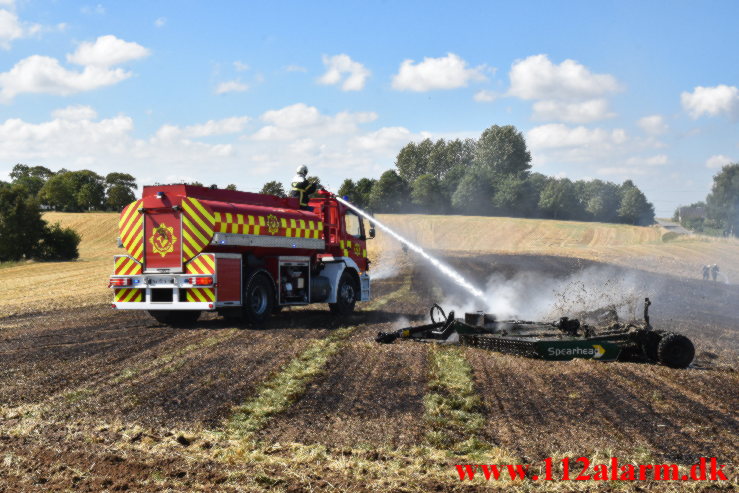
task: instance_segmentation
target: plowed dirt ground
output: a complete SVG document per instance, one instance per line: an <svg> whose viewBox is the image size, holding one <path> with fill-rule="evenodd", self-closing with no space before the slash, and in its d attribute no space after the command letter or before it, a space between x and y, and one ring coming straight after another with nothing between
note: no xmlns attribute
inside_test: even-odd
<svg viewBox="0 0 739 493"><path fill-rule="evenodd" d="M736 465L739 460L739 377L736 360L739 353L739 286L708 283L673 274L598 263L590 259L532 254L437 252L479 286L485 286L491 277L511 284L530 274L570 282L571 276L594 270L633 280L653 300L652 321L656 327L682 332L692 338L698 349L694 369L678 370L639 363L543 362L469 348L460 353L470 366L472 386L479 401L471 412L483 419L473 438L481 443L471 452L454 452L429 440L436 427L428 418L432 345L412 342L378 345L372 340L376 333L424 322L431 303L454 303L461 293L412 257L397 251L391 270L373 285L373 299L348 320L336 320L322 307L285 310L260 327L237 326L210 315L188 330L162 326L145 314L112 311L107 304L63 308L11 310L0 316L0 491L319 491L452 491L502 490L591 491L593 482L460 482L454 464L503 463L501 457L530 464L550 456L623 457L624 462L648 461L689 465L701 457L716 457L727 466L733 481L690 484L694 490L727 491L737 487ZM297 382L289 364L299 358L310 366L309 348L346 330L319 371L305 374L283 402L274 396L284 389L269 387L269 382ZM272 404L265 423L251 436L234 430L233 417L244 403ZM599 483L598 489L683 491L686 482L636 483ZM519 289L533 297L535 286L523 283Z"/></svg>

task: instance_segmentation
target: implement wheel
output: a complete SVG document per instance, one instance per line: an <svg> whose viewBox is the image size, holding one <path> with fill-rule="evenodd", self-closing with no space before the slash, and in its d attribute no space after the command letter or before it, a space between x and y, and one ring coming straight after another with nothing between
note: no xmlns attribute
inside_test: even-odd
<svg viewBox="0 0 739 493"><path fill-rule="evenodd" d="M691 341L684 335L673 333L665 333L662 337L658 346L657 354L659 363L672 368L687 368L693 360L695 355L695 348Z"/></svg>
<svg viewBox="0 0 739 493"><path fill-rule="evenodd" d="M200 311L196 310L149 310L148 313L160 323L176 327L183 327L193 325L198 319L201 313Z"/></svg>

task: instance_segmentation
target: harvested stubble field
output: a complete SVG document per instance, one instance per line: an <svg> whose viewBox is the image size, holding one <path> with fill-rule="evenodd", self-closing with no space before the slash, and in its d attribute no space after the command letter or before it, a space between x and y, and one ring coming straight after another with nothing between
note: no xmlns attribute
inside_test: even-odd
<svg viewBox="0 0 739 493"><path fill-rule="evenodd" d="M598 489L625 491L730 491L737 487L739 378L736 372L739 349L739 289L734 285L706 283L695 279L698 266L719 257L730 278L736 278L728 261L739 258L738 244L699 238L662 241L660 229L487 218L384 217L391 223L401 224L481 287L495 274L498 283L519 284L525 296L533 287L519 281L533 275L568 284L581 273L594 271L627 278L653 299L653 324L688 334L697 345L696 368L683 371L636 363L542 362L474 349L405 342L379 346L371 340L376 333L423 321L430 303L453 300L458 291L380 237L370 251L380 278L373 285L373 299L347 321L337 321L321 308L285 310L262 327L238 327L208 315L193 329L173 329L158 324L146 315L109 310L104 286L114 253L115 223L114 215L56 215L54 219L81 227L84 239L80 263L24 264L0 268L0 491L187 491L457 491L498 490L592 491L595 482L460 481L454 464L541 464L541 459L585 456L598 463L618 455L620 462L692 464L699 456L714 457L729 465L730 483L598 482ZM479 231L473 238L460 232Z"/></svg>

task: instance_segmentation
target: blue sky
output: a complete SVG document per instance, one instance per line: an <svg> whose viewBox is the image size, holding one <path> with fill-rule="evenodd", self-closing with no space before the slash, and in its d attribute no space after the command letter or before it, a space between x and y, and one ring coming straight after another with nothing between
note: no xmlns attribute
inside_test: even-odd
<svg viewBox="0 0 739 493"><path fill-rule="evenodd" d="M334 189L345 178L376 177L393 166L397 151L410 140L477 137L489 125L513 124L527 136L535 171L575 179L634 180L655 204L659 216L669 216L676 206L703 199L722 164L739 161L739 41L736 26L739 1L672 2L347 2L95 2L0 0L0 179L5 179L15 163L41 164L54 169L128 170L144 183L190 180L219 184L236 183L241 189L255 191L267 180L289 181L297 165L304 163Z"/></svg>

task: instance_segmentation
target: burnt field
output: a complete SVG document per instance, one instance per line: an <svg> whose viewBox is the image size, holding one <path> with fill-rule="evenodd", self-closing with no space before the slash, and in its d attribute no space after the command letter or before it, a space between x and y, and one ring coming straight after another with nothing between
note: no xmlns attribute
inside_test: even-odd
<svg viewBox="0 0 739 493"><path fill-rule="evenodd" d="M362 306L350 320L335 320L322 308L284 310L262 327L238 327L209 315L191 329L175 329L160 325L144 314L111 311L107 305L49 311L0 319L0 491L71 490L92 491L113 490L306 491L315 490L436 491L489 489L496 484L459 482L454 463L533 463L549 456L623 457L625 461L652 461L689 465L703 455L730 465L733 482L697 484L690 487L715 490L735 488L739 427L739 377L736 372L739 349L739 288L560 257L524 255L462 256L446 260L494 297L511 298L512 308L539 314L559 309L573 314L584 305L618 303L622 312L640 315L640 299L651 297L654 327L683 332L696 342L695 368L679 370L639 363L543 362L469 348L458 349L405 341L380 346L372 340L377 333L424 321L431 303L460 308L466 296L425 268L412 264L373 285L373 301ZM653 488L680 491L680 484L619 484L617 489ZM532 484L520 481L496 487L530 489ZM556 491L571 487L554 481L544 488ZM456 390L455 383L468 378L467 390Z"/></svg>

